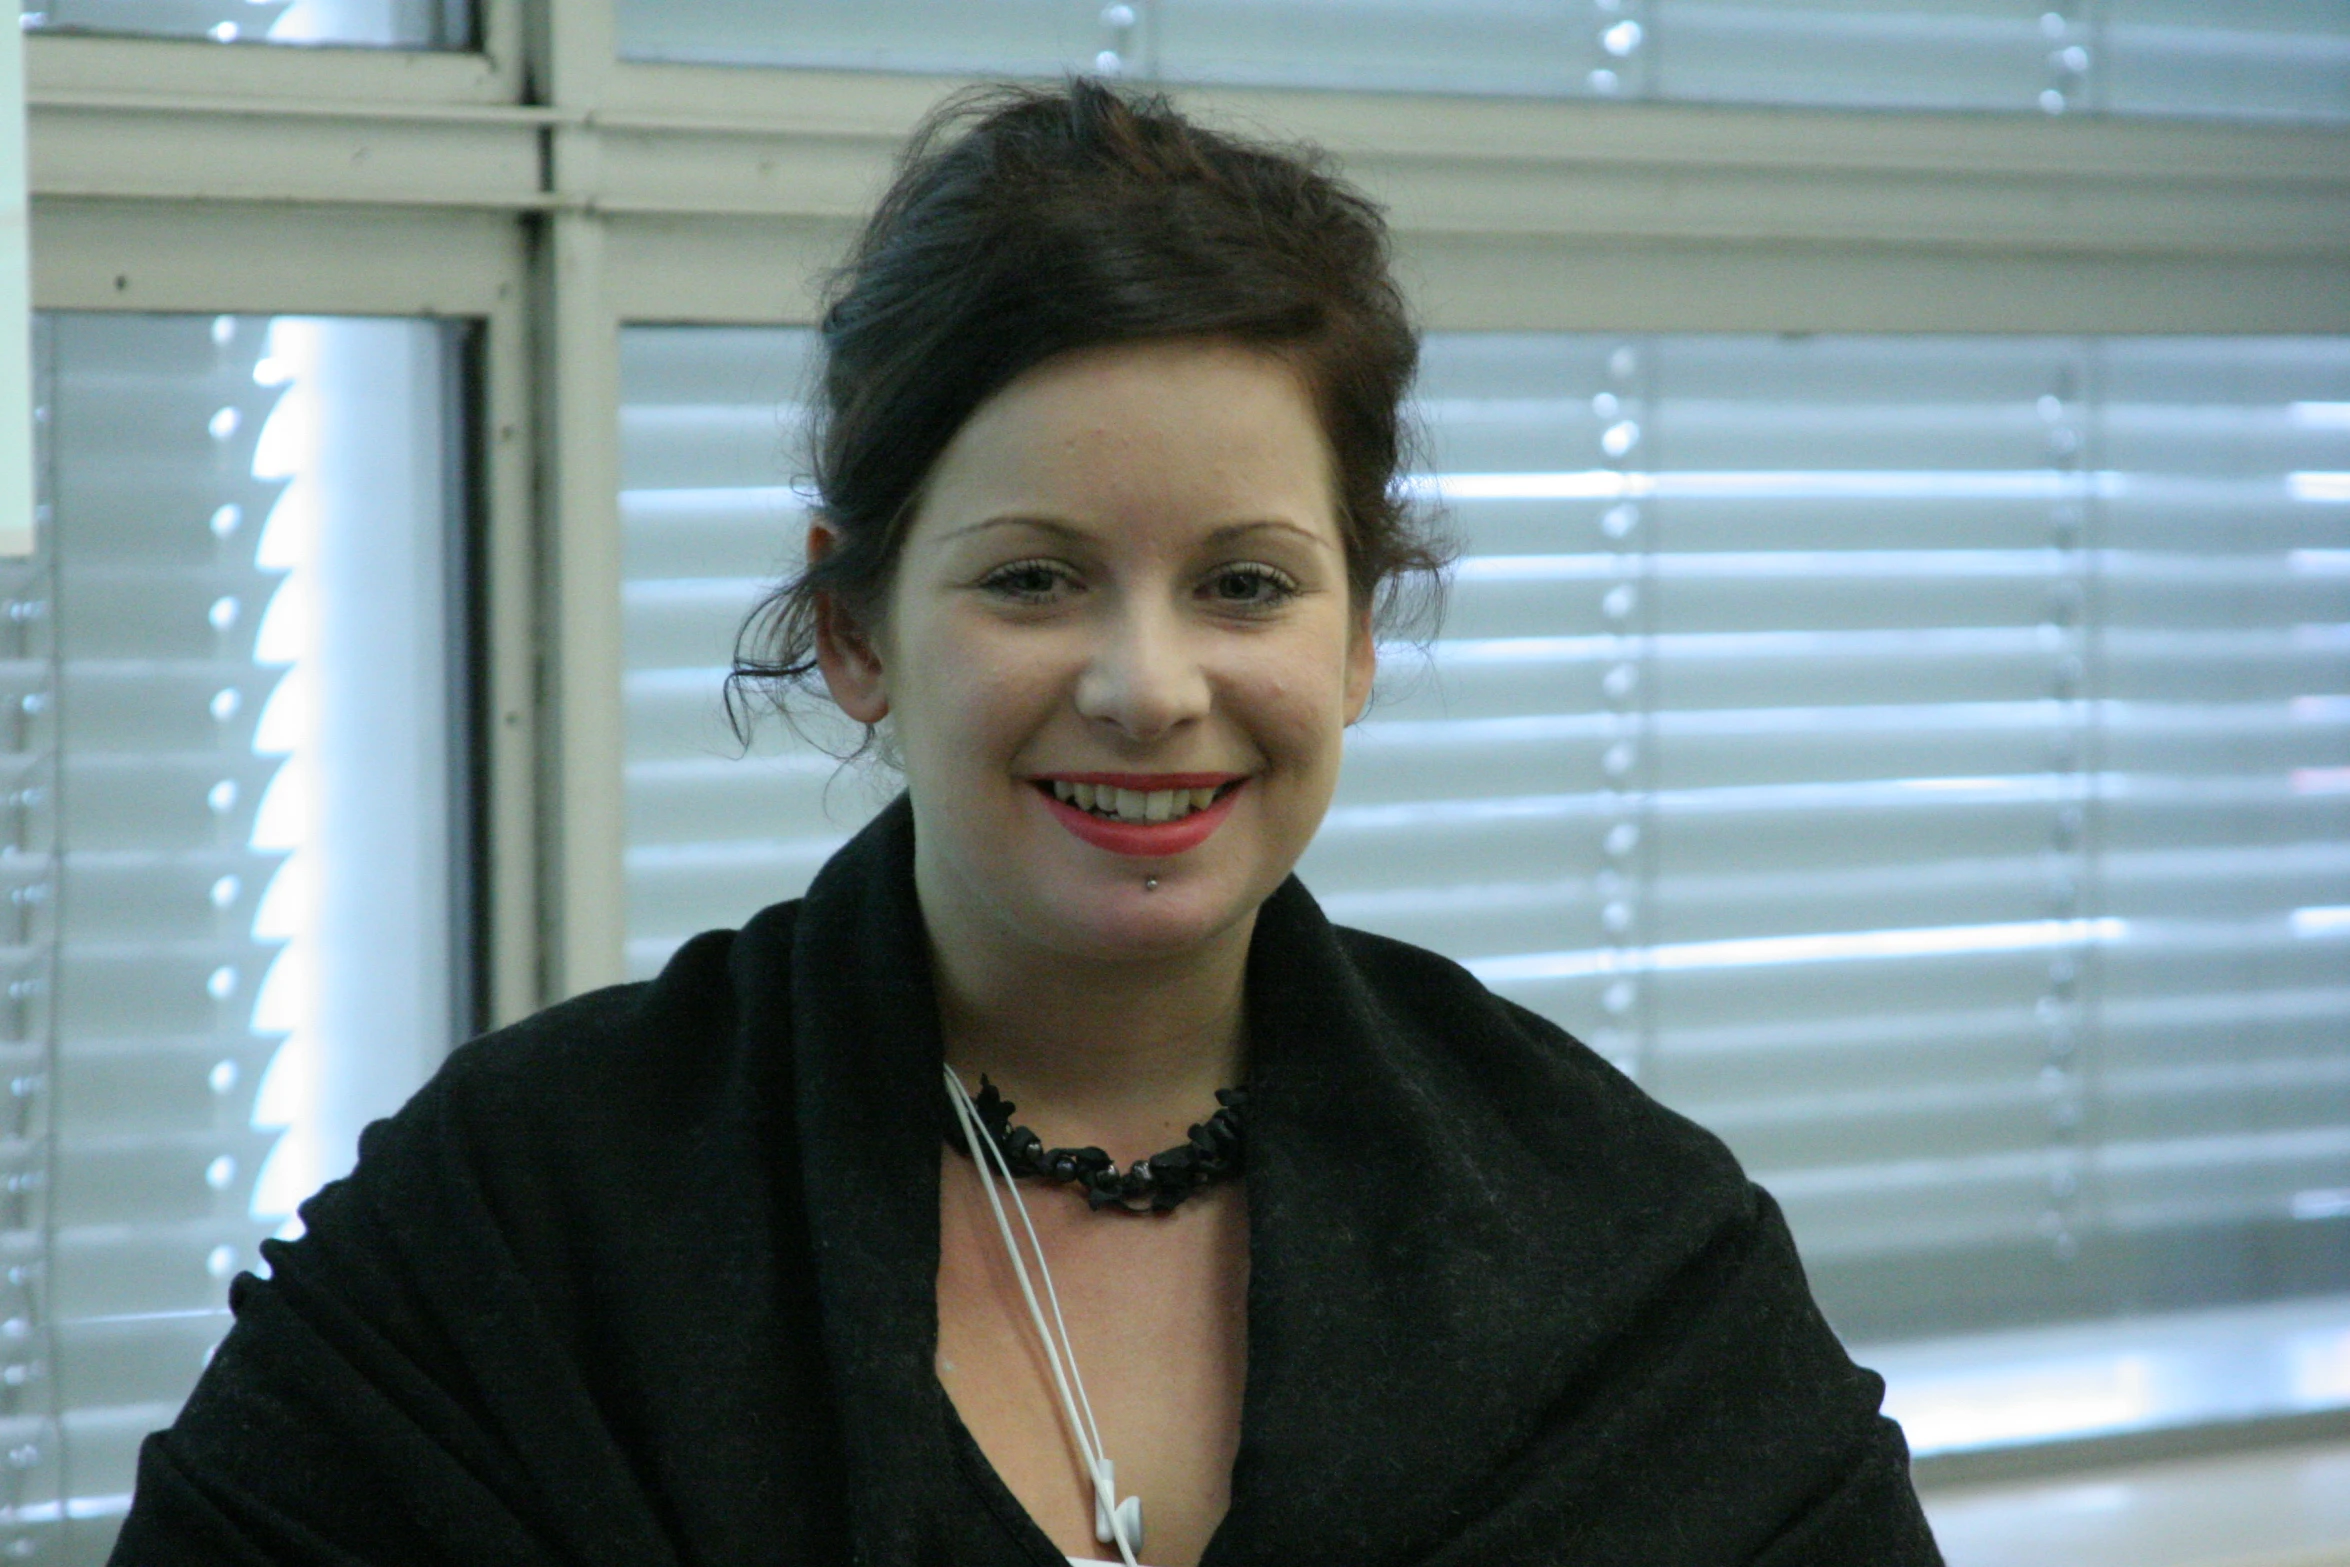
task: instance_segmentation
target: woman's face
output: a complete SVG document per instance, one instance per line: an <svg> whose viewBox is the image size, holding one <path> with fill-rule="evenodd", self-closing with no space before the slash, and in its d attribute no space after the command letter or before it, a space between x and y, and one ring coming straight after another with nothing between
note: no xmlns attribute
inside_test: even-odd
<svg viewBox="0 0 2350 1567"><path fill-rule="evenodd" d="M883 622L871 635L822 638L827 682L852 718L891 718L917 820L917 883L935 933L960 929L1094 959L1171 953L1238 929L1294 866L1326 811L1338 772L1343 727L1361 713L1375 668L1366 615L1351 602L1327 445L1304 386L1280 359L1235 344L1189 340L1074 352L1031 370L979 407L936 462L903 549Z"/></svg>

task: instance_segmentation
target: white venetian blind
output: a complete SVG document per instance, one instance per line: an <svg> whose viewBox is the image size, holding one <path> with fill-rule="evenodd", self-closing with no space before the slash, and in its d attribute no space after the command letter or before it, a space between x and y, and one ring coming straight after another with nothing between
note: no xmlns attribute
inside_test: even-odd
<svg viewBox="0 0 2350 1567"><path fill-rule="evenodd" d="M474 32L471 0L20 0L22 28L28 32L99 34L205 39L220 43L336 44L416 49L465 47Z"/></svg>
<svg viewBox="0 0 2350 1567"><path fill-rule="evenodd" d="M419 323L52 314L37 321L38 554L0 565L5 790L0 838L8 1098L0 1102L0 1556L29 1562L102 1562L129 1496L139 1440L172 1418L227 1325L226 1285L303 1195L346 1164L358 1122L395 1107L447 1045L457 998L448 709L440 329Z"/></svg>
<svg viewBox="0 0 2350 1567"><path fill-rule="evenodd" d="M1873 1L1738 4L1711 0L1118 0L1002 0L986 6L923 0L844 6L833 0L618 0L621 53L635 59L1039 77L1080 70L1188 83L1889 108L2212 115L2261 119L2339 119L2350 115L2350 16L2336 0L2265 0L2260 5L2198 5L2179 0L1950 0L1926 6Z"/></svg>
<svg viewBox="0 0 2350 1567"><path fill-rule="evenodd" d="M1333 917L1440 949L1601 1049L1658 1094L1721 1132L1789 1210L1821 1297L1849 1338L1884 1340L2350 1291L2350 345L2336 339L1600 337L1445 333L1429 341L1421 395L1438 469L1412 482L1448 508L1467 545L1444 635L1427 655L1391 648L1382 702L1352 734L1338 802L1301 870ZM795 551L805 516L790 486L807 333L639 327L624 338L631 968L647 973L686 935L795 894L878 793L770 724L749 761L733 761L717 691L739 616Z"/></svg>
<svg viewBox="0 0 2350 1567"><path fill-rule="evenodd" d="M1305 867L1333 914L1462 956L1492 985L1558 1019L1725 1137L1788 1208L1823 1301L1848 1335L1872 1339L2350 1288L2350 771L2350 480L2350 345L2320 340L1456 337L1433 342L1423 386L1442 471L1422 484L1451 506L1469 542L1450 624L1418 689L1356 732L1344 800Z"/></svg>
<svg viewBox="0 0 2350 1567"><path fill-rule="evenodd" d="M844 768L773 720L761 724L746 755L724 720L721 692L738 628L763 593L799 559L808 517L793 479L809 333L790 329L628 328L622 334L623 634L625 670L627 964L633 977L652 974L683 939L703 929L736 925L768 903L799 895L829 854L895 790L890 780ZM852 732L810 722L809 733L838 747Z"/></svg>

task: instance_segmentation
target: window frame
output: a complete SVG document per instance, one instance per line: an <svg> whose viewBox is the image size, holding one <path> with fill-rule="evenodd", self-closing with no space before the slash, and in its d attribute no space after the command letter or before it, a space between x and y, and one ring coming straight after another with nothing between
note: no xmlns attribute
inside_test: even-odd
<svg viewBox="0 0 2350 1567"><path fill-rule="evenodd" d="M884 184L905 134L956 78L620 61L611 0L480 0L474 50L426 52L27 35L33 303L37 309L423 315L477 321L481 817L477 825L482 1012L495 1023L623 977L623 786L618 482L619 328L633 323L808 324L817 279ZM1220 122L1319 141L1392 212L1401 273L1427 328L1657 332L2350 333L2350 133L2341 128L2154 119L1507 99L1301 90L1181 90L1178 100ZM2261 1433L2236 1426L2208 1433L2212 1446L2244 1447Z"/></svg>

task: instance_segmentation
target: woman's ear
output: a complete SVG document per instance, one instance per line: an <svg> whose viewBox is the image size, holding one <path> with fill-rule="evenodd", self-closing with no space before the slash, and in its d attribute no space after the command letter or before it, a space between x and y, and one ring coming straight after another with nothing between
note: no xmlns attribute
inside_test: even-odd
<svg viewBox="0 0 2350 1567"><path fill-rule="evenodd" d="M814 631L816 659L832 699L850 719L867 725L878 724L890 711L884 667L872 638L831 593L816 594ZM811 524L807 539L807 559L811 567L826 557L839 542L838 531L819 519Z"/></svg>
<svg viewBox="0 0 2350 1567"><path fill-rule="evenodd" d="M1367 707L1376 675L1377 651L1370 606L1366 603L1354 613L1347 650L1344 683L1345 723L1351 725L1359 721Z"/></svg>

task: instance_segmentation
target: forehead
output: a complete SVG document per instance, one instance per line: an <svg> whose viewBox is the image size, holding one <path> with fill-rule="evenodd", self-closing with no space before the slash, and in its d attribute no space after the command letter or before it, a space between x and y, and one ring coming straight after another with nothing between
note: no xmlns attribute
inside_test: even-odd
<svg viewBox="0 0 2350 1567"><path fill-rule="evenodd" d="M915 543L997 515L1048 517L1090 529L1210 530L1249 520L1281 520L1337 538L1330 452L1310 395L1291 364L1273 354L1230 343L1185 340L1090 349L1060 356L1025 373L979 407L934 464L915 523Z"/></svg>

